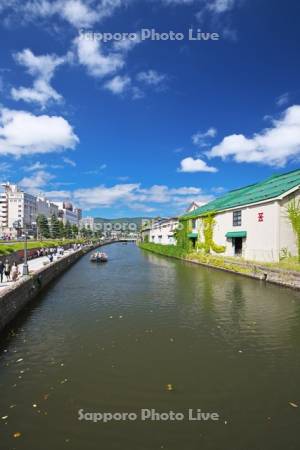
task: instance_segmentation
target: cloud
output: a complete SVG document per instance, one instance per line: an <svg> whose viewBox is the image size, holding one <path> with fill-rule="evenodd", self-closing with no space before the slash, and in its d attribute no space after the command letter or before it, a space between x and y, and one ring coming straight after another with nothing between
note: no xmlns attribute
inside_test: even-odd
<svg viewBox="0 0 300 450"><path fill-rule="evenodd" d="M287 105L290 101L290 93L288 92L285 93L279 96L276 100L276 102L277 106L282 107Z"/></svg>
<svg viewBox="0 0 300 450"><path fill-rule="evenodd" d="M124 66L125 62L123 55L119 53L108 52L104 54L101 43L96 40L90 40L86 38L82 37L77 37L74 41L74 43L77 53L79 63L86 67L87 70L90 75L96 78L102 78L109 75L113 74Z"/></svg>
<svg viewBox="0 0 300 450"><path fill-rule="evenodd" d="M212 0L214 1L208 0L210 1L207 0L206 5L207 9L215 13L219 14L224 13L228 11L233 9L233 8L236 4L237 3L236 0Z"/></svg>
<svg viewBox="0 0 300 450"><path fill-rule="evenodd" d="M161 74L154 70L149 70L147 71L143 71L137 74L137 80L151 86L157 86L162 83L168 78L165 74Z"/></svg>
<svg viewBox="0 0 300 450"><path fill-rule="evenodd" d="M21 17L24 23L42 19L48 19L55 16L59 17L62 20L67 22L72 26L76 28L88 28L108 17L112 15L116 9L127 3L127 0L39 0L29 0L21 2L11 0L4 2L0 5L0 9L5 10Z"/></svg>
<svg viewBox="0 0 300 450"><path fill-rule="evenodd" d="M108 90L114 94L119 95L123 93L130 87L131 81L130 77L126 76L120 76L118 75L113 78L104 84L104 88Z"/></svg>
<svg viewBox="0 0 300 450"><path fill-rule="evenodd" d="M35 56L30 49L26 49L21 52L15 54L14 57L17 63L26 67L29 74L35 77L32 88L21 87L19 88L12 88L11 93L14 100L22 100L26 102L34 102L40 104L43 108L50 100L57 102L62 101L62 96L51 87L50 83L58 66L60 66L68 60L68 57L59 57L55 55L47 55Z"/></svg>
<svg viewBox="0 0 300 450"><path fill-rule="evenodd" d="M199 146L199 147L203 147L207 146L207 144L206 140L209 138L213 138L217 135L217 131L214 127L210 127L206 132L198 132L192 136L192 140L193 144Z"/></svg>
<svg viewBox="0 0 300 450"><path fill-rule="evenodd" d="M290 107L284 112L279 120L272 120L272 127L264 129L249 138L242 134L234 134L225 137L221 143L213 147L207 154L210 158L219 157L224 160L231 157L235 161L239 163L258 163L273 166L283 166L290 160L300 156L300 105L295 105Z"/></svg>
<svg viewBox="0 0 300 450"><path fill-rule="evenodd" d="M0 111L0 155L12 155L16 157L32 154L43 153L56 152L68 149L74 149L79 140L68 121L59 116L37 115L24 111L10 110L3 107Z"/></svg>
<svg viewBox="0 0 300 450"><path fill-rule="evenodd" d="M19 183L21 187L25 190L30 193L36 194L40 192L41 189L49 184L49 183L55 176L43 170L39 170L34 174L30 177L24 177Z"/></svg>
<svg viewBox="0 0 300 450"><path fill-rule="evenodd" d="M63 160L64 163L72 167L76 167L76 162L70 159L71 158L64 157Z"/></svg>
<svg viewBox="0 0 300 450"><path fill-rule="evenodd" d="M208 166L206 162L200 159L195 159L191 157L187 157L181 161L181 167L177 170L180 172L190 173L203 172L207 172L214 173L218 171L218 169L214 167Z"/></svg>
<svg viewBox="0 0 300 450"><path fill-rule="evenodd" d="M24 166L24 171L29 172L38 171L43 170L47 168L47 164L43 164L39 162L36 162L31 165L27 166Z"/></svg>

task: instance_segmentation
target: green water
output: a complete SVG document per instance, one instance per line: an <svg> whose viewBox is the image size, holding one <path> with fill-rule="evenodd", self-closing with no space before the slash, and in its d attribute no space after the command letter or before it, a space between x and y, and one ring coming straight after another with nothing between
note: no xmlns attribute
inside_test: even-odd
<svg viewBox="0 0 300 450"><path fill-rule="evenodd" d="M145 450L164 449L177 450L247 450L300 449L300 294L280 287L154 255L140 250L133 244L125 245L115 244L108 247L109 263L101 265L91 264L87 255L67 272L21 315L8 332L0 337L0 449L51 450L96 450L100 449ZM80 408L86 412L134 412L138 419L133 421L114 421L107 423L78 420ZM152 408L158 412L171 411L183 413L186 419L180 421L140 421L140 410ZM218 413L219 420L188 421L188 409ZM16 432L22 436L14 438Z"/></svg>

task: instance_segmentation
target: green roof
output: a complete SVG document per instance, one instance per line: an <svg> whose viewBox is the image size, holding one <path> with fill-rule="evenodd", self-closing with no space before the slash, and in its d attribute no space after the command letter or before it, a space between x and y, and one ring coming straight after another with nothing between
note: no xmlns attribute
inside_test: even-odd
<svg viewBox="0 0 300 450"><path fill-rule="evenodd" d="M233 232L227 232L226 235L227 238L243 238L247 237L247 232L245 231L237 231Z"/></svg>
<svg viewBox="0 0 300 450"><path fill-rule="evenodd" d="M300 185L300 169L283 174L275 175L262 182L250 185L239 189L233 190L224 195L212 201L188 214L183 216L185 218L191 218L202 215L209 212L215 211L215 212L238 207L248 204L251 204L272 199L280 196L286 192Z"/></svg>

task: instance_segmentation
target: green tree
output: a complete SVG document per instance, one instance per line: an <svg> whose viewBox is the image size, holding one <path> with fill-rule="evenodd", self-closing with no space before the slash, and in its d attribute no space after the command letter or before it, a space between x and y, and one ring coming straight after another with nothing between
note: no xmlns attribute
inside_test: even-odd
<svg viewBox="0 0 300 450"><path fill-rule="evenodd" d="M71 239L72 237L72 227L69 221L67 221L65 225L65 233L64 233L66 238Z"/></svg>
<svg viewBox="0 0 300 450"><path fill-rule="evenodd" d="M37 217L37 223L38 235L42 238L50 238L50 231L49 227L48 220L45 215L39 214Z"/></svg>
<svg viewBox="0 0 300 450"><path fill-rule="evenodd" d="M73 224L72 227L72 232L73 238L76 238L78 235L78 230L79 232L78 227L76 224Z"/></svg>
<svg viewBox="0 0 300 450"><path fill-rule="evenodd" d="M292 227L297 239L298 255L298 262L300 262L300 200L297 201L297 203L295 199L294 200L290 202L287 208L287 210L288 218L292 226Z"/></svg>
<svg viewBox="0 0 300 450"><path fill-rule="evenodd" d="M51 217L50 228L51 226L51 237L55 239L61 237L60 224L60 222L55 214L54 213Z"/></svg>
<svg viewBox="0 0 300 450"><path fill-rule="evenodd" d="M61 238L65 237L65 228L62 220L57 221L59 222L59 237Z"/></svg>

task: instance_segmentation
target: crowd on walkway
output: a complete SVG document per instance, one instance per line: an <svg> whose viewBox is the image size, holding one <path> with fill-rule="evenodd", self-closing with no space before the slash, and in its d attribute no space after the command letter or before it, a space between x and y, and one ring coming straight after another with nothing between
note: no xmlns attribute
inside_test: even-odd
<svg viewBox="0 0 300 450"><path fill-rule="evenodd" d="M22 264L18 265L16 261L11 262L9 259L3 260L5 261L0 260L0 283L5 283L13 282L17 281L22 274L20 269ZM36 250L30 257L31 260L40 258L43 259L43 262L48 260L51 264L55 259L58 259L64 255L66 251L63 247L53 247L49 248L41 248ZM69 250L74 251L79 250L83 248L83 244L74 244Z"/></svg>

